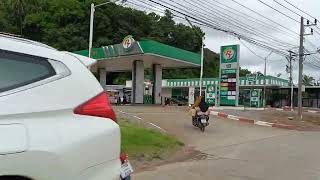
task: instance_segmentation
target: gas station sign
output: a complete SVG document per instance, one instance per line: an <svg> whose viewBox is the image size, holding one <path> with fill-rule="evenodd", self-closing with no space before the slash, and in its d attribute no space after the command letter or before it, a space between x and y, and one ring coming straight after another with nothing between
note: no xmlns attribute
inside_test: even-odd
<svg viewBox="0 0 320 180"><path fill-rule="evenodd" d="M130 50L133 46L135 41L132 35L130 35L126 36L123 40L122 45L125 50Z"/></svg>
<svg viewBox="0 0 320 180"><path fill-rule="evenodd" d="M260 103L261 95L261 91L263 90L259 89L252 89L250 93L250 107L257 107L257 108L261 106L261 101Z"/></svg>
<svg viewBox="0 0 320 180"><path fill-rule="evenodd" d="M240 49L239 45L231 45L227 46L223 46L221 47L220 58L220 105L233 106L237 106L238 104L239 88L239 56Z"/></svg>
<svg viewBox="0 0 320 180"><path fill-rule="evenodd" d="M206 103L208 103L210 105L214 105L215 103L216 93L216 89L214 88L216 88L214 84L209 84L211 85L207 85L206 90L205 99Z"/></svg>

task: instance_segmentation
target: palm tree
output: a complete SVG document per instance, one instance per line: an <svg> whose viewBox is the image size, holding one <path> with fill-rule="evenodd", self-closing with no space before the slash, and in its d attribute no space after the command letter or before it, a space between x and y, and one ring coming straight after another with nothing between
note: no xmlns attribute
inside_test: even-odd
<svg viewBox="0 0 320 180"><path fill-rule="evenodd" d="M315 79L311 76L309 76L305 74L304 74L302 78L302 84L306 86L313 86L313 83Z"/></svg>

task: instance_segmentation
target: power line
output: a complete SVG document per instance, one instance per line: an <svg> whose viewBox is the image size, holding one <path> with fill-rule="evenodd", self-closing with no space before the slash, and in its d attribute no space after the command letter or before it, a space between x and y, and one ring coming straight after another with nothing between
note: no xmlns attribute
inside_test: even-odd
<svg viewBox="0 0 320 180"><path fill-rule="evenodd" d="M299 21L282 12L277 9L274 8L261 0L257 0L260 2L265 5L281 14L290 19L298 23L300 23ZM302 15L298 13L297 13L291 9L282 4L276 0L272 0L281 6L295 14L300 17L302 17ZM320 33L314 30L314 32L318 34L319 36L320 34ZM314 27L318 28L320 31L320 28L316 26ZM312 44L313 45L310 41L309 44ZM306 19L309 21L311 20Z"/></svg>
<svg viewBox="0 0 320 180"><path fill-rule="evenodd" d="M149 4L147 5L152 6L152 8L147 6L143 4L141 4L135 3L131 1L127 1L128 3L140 8L147 9L149 9L151 11L155 11L159 13L164 14L164 12L157 7L155 6L153 6ZM142 2L140 0L137 1Z"/></svg>
<svg viewBox="0 0 320 180"><path fill-rule="evenodd" d="M285 0L284 1L299 11L307 15L313 19L316 20L318 19L316 18L310 14L304 11L291 3L289 1ZM284 5L280 3L275 0L274 1L283 7L287 9L301 17L302 17L302 15L295 12ZM315 27L319 30L320 30L320 28L316 25ZM317 31L314 32L317 33L319 36L320 34L318 31ZM311 20L306 19L309 21Z"/></svg>
<svg viewBox="0 0 320 180"><path fill-rule="evenodd" d="M281 55L285 56L286 54L285 50L283 48L283 51L278 49L273 48L274 46L275 45L271 45L263 41L250 38L244 35L242 35L227 28L222 27L219 23L212 23L214 22L209 23L206 21L208 21L207 19L205 20L202 18L190 16L189 14L182 12L178 10L177 11L177 7L175 7L176 9L172 8L168 6L153 0L148 0L153 3L161 6L177 13L182 14L182 15L199 22L216 30L224 32L229 34L243 39L250 43L254 44L263 48L271 50L280 55Z"/></svg>
<svg viewBox="0 0 320 180"><path fill-rule="evenodd" d="M303 13L314 19L318 19L314 17L310 14L306 12L294 5L290 2L287 0L283 0L290 5L298 10Z"/></svg>
<svg viewBox="0 0 320 180"><path fill-rule="evenodd" d="M159 13L161 13L164 14L163 10L156 6L154 6L155 5L150 4L143 1L141 0L136 0L138 1L145 4L138 4L138 3L133 3L133 2L130 2L128 1L128 3L135 5L136 7L140 7L140 8L146 8L146 9L149 9L150 11L155 11ZM204 24L203 24L196 21L189 20L191 22L200 26L203 26L208 28L210 28L210 27ZM179 16L179 15L172 13L172 16L180 19L185 21L185 17L182 16ZM152 6L151 7L146 6L146 5ZM143 5L146 4L146 5ZM152 8L151 8L152 7Z"/></svg>
<svg viewBox="0 0 320 180"><path fill-rule="evenodd" d="M298 33L290 29L275 21L269 18L254 10L250 8L249 8L246 6L242 4L235 0L230 0L242 7L262 17L265 19L266 19L271 22L272 22L285 29L299 36L300 36Z"/></svg>
<svg viewBox="0 0 320 180"><path fill-rule="evenodd" d="M258 24L268 29L272 29L276 31L281 32L287 33L288 32L284 30L271 24L259 19L252 16L250 14L239 11L239 10L227 5L222 3L217 0L211 0L215 2L215 6L216 6L220 9L221 9L226 12L228 12L234 14L238 17L242 17L243 19L248 20L254 23L254 24ZM291 36L290 37L295 39L298 36L294 36L290 33L286 34ZM203 1L203 3L207 3L207 5L210 3L205 0Z"/></svg>
<svg viewBox="0 0 320 180"><path fill-rule="evenodd" d="M206 9L208 9L209 6L210 8L210 10L215 10L215 14L216 13L220 16L225 18L228 22L230 24L244 24L244 25L240 27L243 27L250 30L248 31L254 31L250 33L252 33L257 34L255 35L261 37L262 35L265 39L266 38L270 39L276 43L279 43L280 46L283 46L283 44L286 44L290 46L295 46L295 45L288 43L267 35L262 31L252 26L247 23L239 23L238 21L242 22L240 20L236 18L231 16L226 13L225 12L213 7L211 4L203 2L206 6L208 8L202 8L201 10L208 12ZM195 5L194 1L190 1L194 3L186 2L194 7L196 6L196 7L200 8L200 7ZM230 23L230 21L234 22L235 23ZM237 21L233 20L235 19L239 20ZM257 35L258 32L259 35ZM285 47L287 47L286 45Z"/></svg>
<svg viewBox="0 0 320 180"><path fill-rule="evenodd" d="M263 0L258 0L259 2L272 9L276 11L286 17L298 23L301 23L299 21L282 12L277 9L276 9L268 4L262 1Z"/></svg>
<svg viewBox="0 0 320 180"><path fill-rule="evenodd" d="M247 48L251 53L259 58L264 61L264 58L261 56L257 54L243 42L240 40L242 39L239 40L241 44Z"/></svg>
<svg viewBox="0 0 320 180"><path fill-rule="evenodd" d="M288 10L300 17L303 16L301 15L287 7L282 4L276 0L272 0L275 2L279 5Z"/></svg>
<svg viewBox="0 0 320 180"><path fill-rule="evenodd" d="M286 47L289 46L296 46L289 43L276 39L273 37L266 35L265 32L258 30L250 25L246 23L241 23L245 25L242 25L237 21L233 20L236 19L223 12L219 10L215 9L216 11L214 12L220 16L213 16L213 17L221 19L220 17L224 18L226 18L221 20L228 20L228 23L226 24L230 25L236 26L236 27L246 31L247 32L251 34L255 34L258 37L260 37L264 39L270 39L276 43L280 46ZM205 8L198 6L193 2L195 1L190 1L194 3L186 2L187 3L196 8L202 11L202 13L206 15L207 16L211 16L208 11L206 9L209 7L213 8L212 7L209 3L207 7L207 8ZM203 13L203 11L208 12L208 13ZM285 46L282 44L287 44L287 46ZM176 3L177 4L179 5L180 4ZM201 13L199 12L198 12L196 13ZM239 24L241 25L237 25L237 24ZM185 5L184 7L186 8ZM182 4L181 6L183 6ZM193 11L195 11L194 9ZM223 23L225 24L227 23Z"/></svg>
<svg viewBox="0 0 320 180"><path fill-rule="evenodd" d="M224 23L221 23L225 26L229 28L234 29L234 27L230 27L229 24L230 24L237 27L239 29L244 30L250 34L254 34L259 37L260 37L262 36L255 33L251 31L253 31L252 28L248 31L248 30L241 27L242 26L235 25L236 22L232 23L229 22L228 24ZM170 4L169 5L177 9L179 9L183 11L186 11L181 8L182 7L186 8L184 9L188 9L190 10L190 8L188 8L183 5L180 4L175 2L176 5L177 3L177 6ZM203 13L198 12L192 9L191 9L194 13L202 15ZM206 14L205 18L209 18L206 16L211 16L208 14ZM283 42L279 42L281 45L279 46L283 46L281 43L285 43ZM196 7L201 9L202 8L198 6ZM220 18L216 16L216 18L220 19L222 18ZM165 2L164 2L160 0L163 3L167 3ZM193 4L192 4L190 5L197 6ZM203 9L202 10L206 11L207 10ZM209 20L207 19L207 21L211 21ZM288 46L284 46L285 47L286 47ZM264 43L266 43L265 41ZM273 40L274 42L274 39Z"/></svg>

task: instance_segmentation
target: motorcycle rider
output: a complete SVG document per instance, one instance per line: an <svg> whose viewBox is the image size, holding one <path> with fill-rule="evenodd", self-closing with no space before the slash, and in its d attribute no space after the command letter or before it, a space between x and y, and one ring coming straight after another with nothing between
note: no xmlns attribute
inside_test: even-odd
<svg viewBox="0 0 320 180"><path fill-rule="evenodd" d="M209 107L205 101L205 98L201 96L199 96L195 102L196 103L192 106L191 110L192 118L195 118L197 114L202 113L200 112L207 114L205 115L209 115L208 108L209 110Z"/></svg>

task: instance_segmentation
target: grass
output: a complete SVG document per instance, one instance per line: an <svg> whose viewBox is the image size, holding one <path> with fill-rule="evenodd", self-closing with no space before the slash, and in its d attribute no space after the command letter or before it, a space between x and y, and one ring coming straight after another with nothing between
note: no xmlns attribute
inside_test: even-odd
<svg viewBox="0 0 320 180"><path fill-rule="evenodd" d="M144 160L163 159L167 157L167 156L181 148L184 144L176 139L175 137L160 133L154 130L146 129L136 124L130 123L126 120L120 120L119 123L121 128L122 138L121 137L122 143L122 151L129 155L130 159L139 160Z"/></svg>

